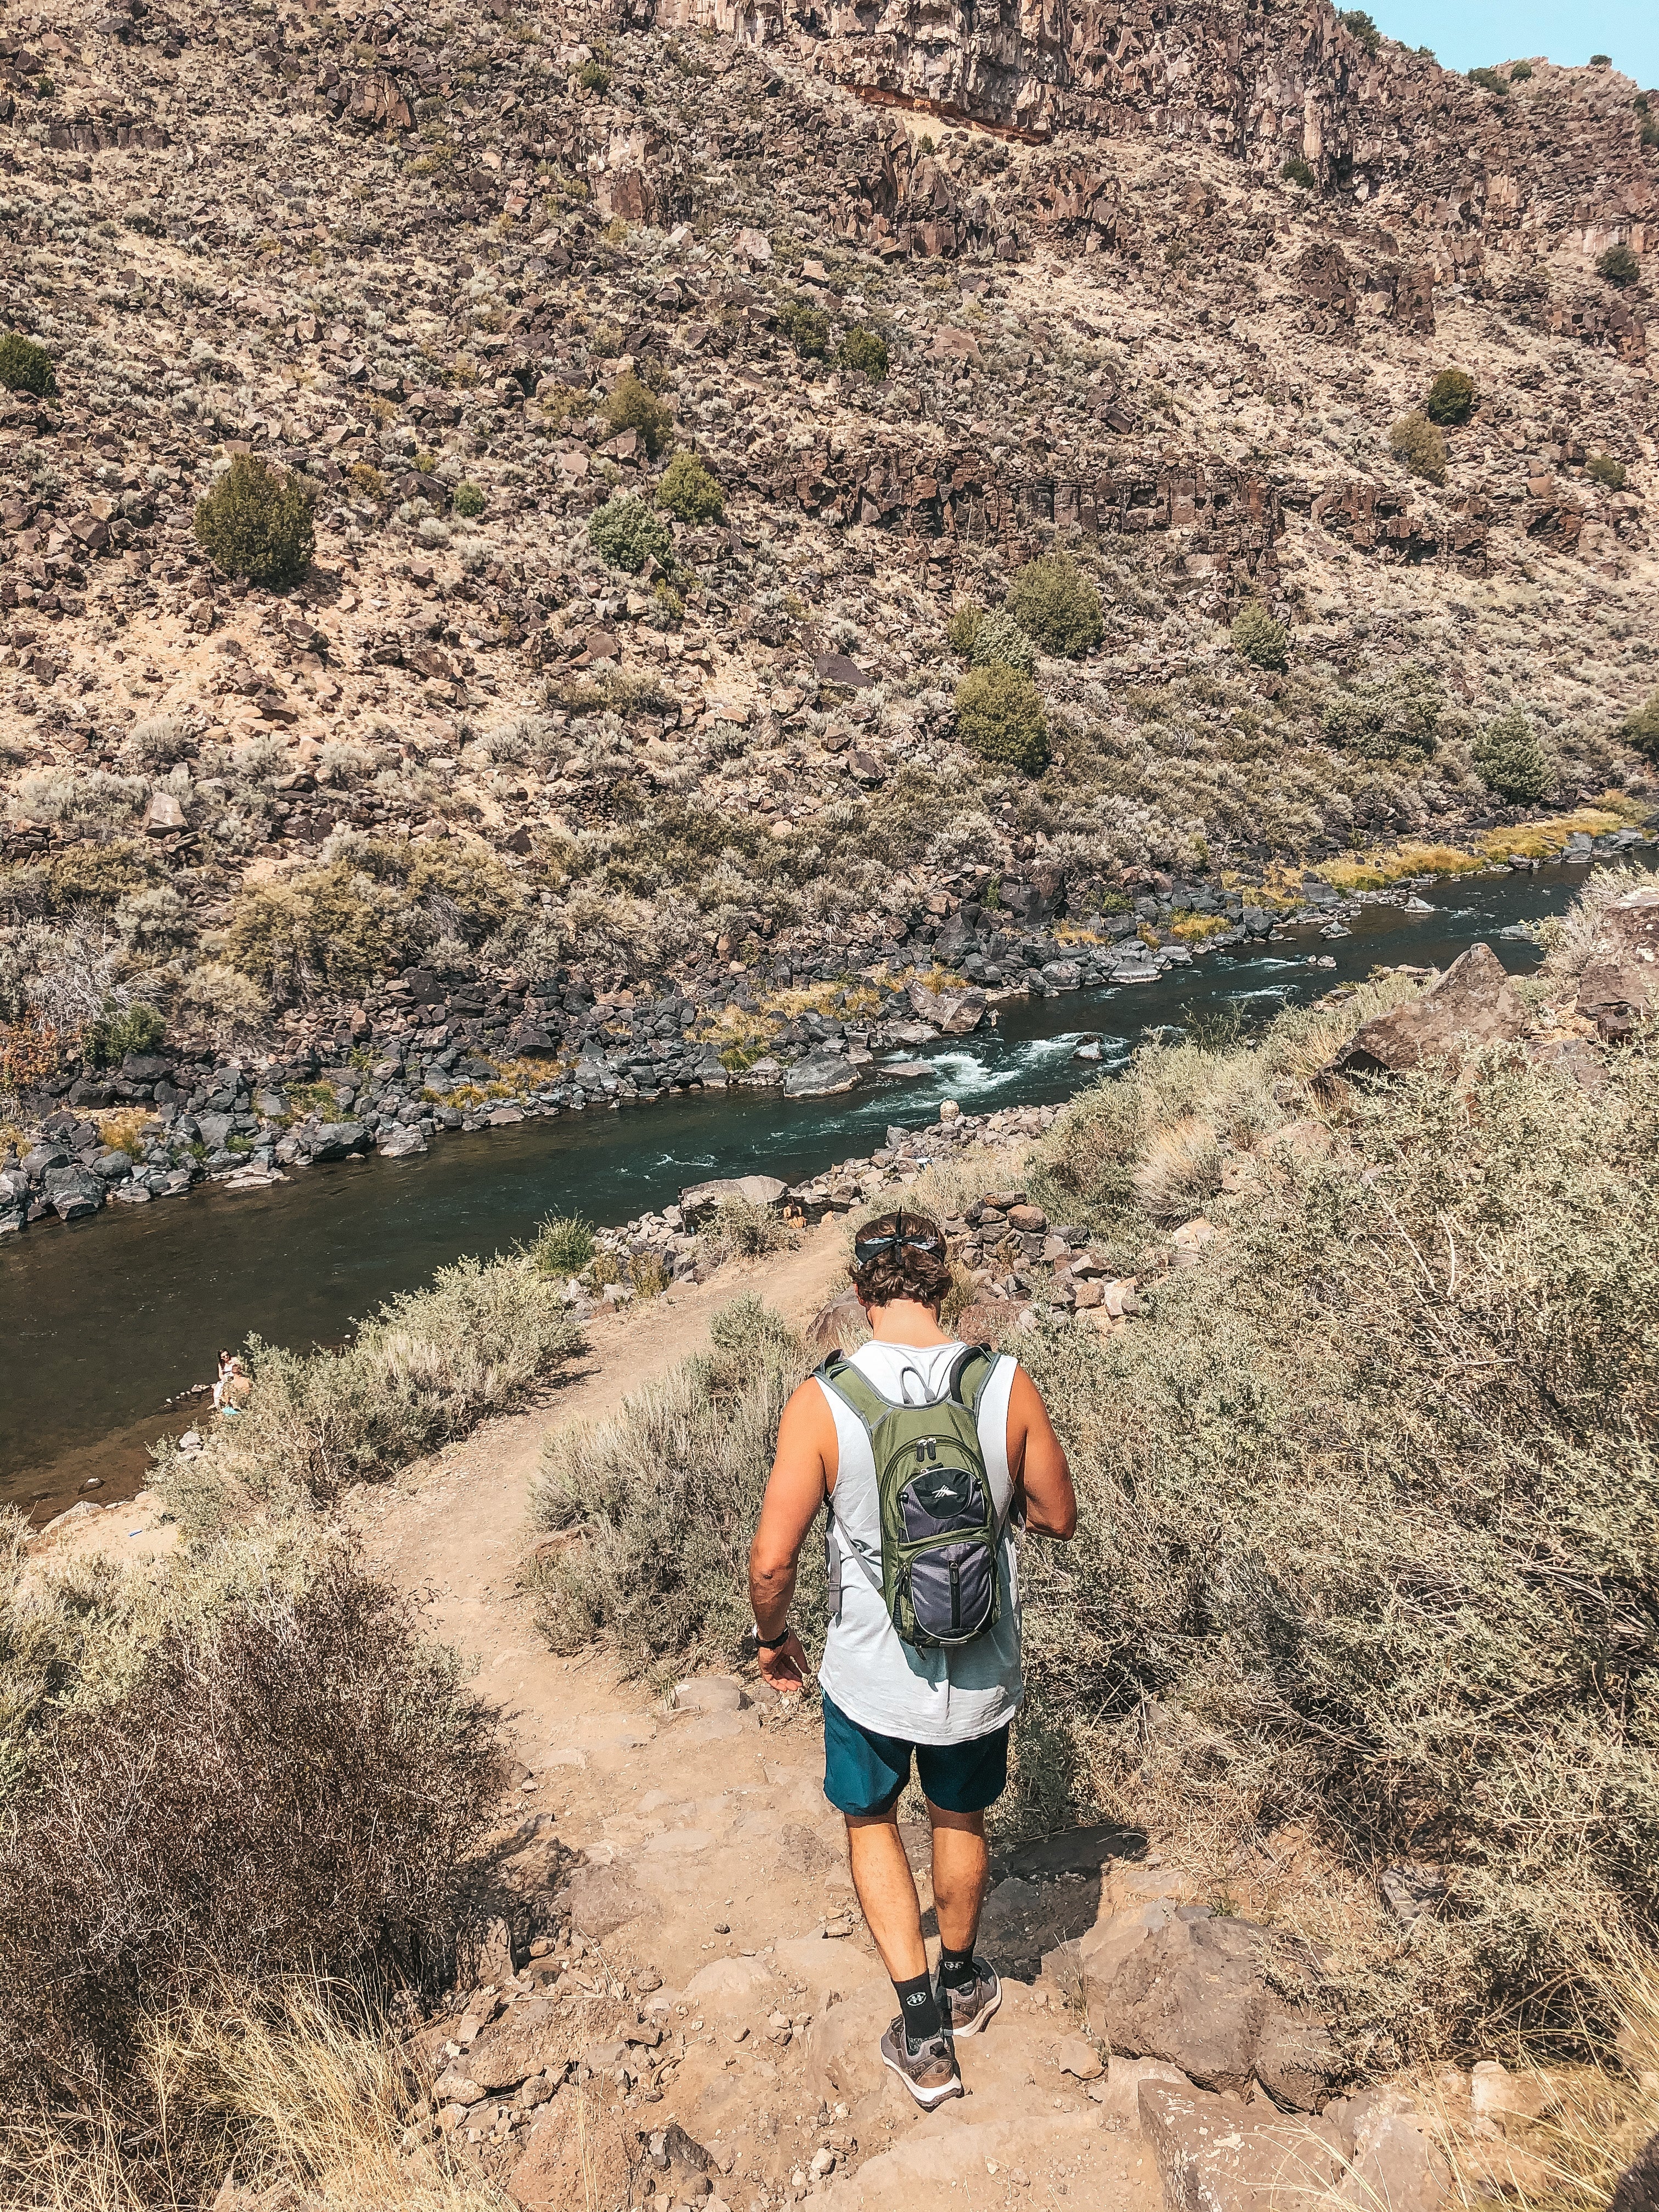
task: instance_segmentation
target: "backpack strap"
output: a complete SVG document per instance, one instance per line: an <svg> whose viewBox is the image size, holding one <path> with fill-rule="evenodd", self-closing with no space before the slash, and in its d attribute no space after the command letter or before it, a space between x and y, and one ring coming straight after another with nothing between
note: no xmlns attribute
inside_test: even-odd
<svg viewBox="0 0 1659 2212"><path fill-rule="evenodd" d="M993 1352L981 1346L966 1346L952 1364L948 1380L948 1395L977 1418L980 1401L1003 1355Z"/></svg>
<svg viewBox="0 0 1659 2212"><path fill-rule="evenodd" d="M815 1376L826 1389L834 1393L848 1407L868 1432L893 1408L893 1403L849 1360L841 1354L831 1354L815 1370Z"/></svg>

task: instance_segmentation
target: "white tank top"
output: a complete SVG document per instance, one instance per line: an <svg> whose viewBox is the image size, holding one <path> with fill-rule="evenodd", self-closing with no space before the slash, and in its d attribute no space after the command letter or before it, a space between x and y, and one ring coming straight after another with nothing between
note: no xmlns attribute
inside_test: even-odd
<svg viewBox="0 0 1659 2212"><path fill-rule="evenodd" d="M1007 1521L1012 1493L1007 1438L1009 1399L1018 1362L1002 1354L986 1384L976 1412L980 1445L1003 1536L999 1549L1001 1608L995 1629L961 1648L918 1650L904 1644L894 1628L880 1591L844 1552L854 1543L879 1579L881 1548L879 1506L872 1450L864 1425L835 1391L823 1391L836 1427L839 1466L833 1496L834 1536L842 1553L841 1619L830 1626L818 1677L821 1686L847 1717L875 1733L931 1745L964 1743L995 1731L1012 1718L1023 1698L1018 1535ZM952 1363L964 1348L958 1341L917 1349L872 1340L851 1354L851 1362L874 1387L896 1403L932 1401L944 1395Z"/></svg>

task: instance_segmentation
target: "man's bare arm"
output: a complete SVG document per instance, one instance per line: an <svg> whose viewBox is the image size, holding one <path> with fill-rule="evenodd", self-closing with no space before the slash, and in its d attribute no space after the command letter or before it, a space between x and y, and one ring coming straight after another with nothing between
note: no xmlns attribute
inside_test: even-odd
<svg viewBox="0 0 1659 2212"><path fill-rule="evenodd" d="M833 1481L836 1462L835 1424L820 1388L810 1380L794 1392L781 1418L777 1448L750 1556L748 1589L756 1622L762 1638L772 1638L783 1631L795 1587L799 1556L808 1530ZM785 1645L757 1655L763 1675L787 1695L799 1689L807 1662L798 1638L792 1635Z"/></svg>
<svg viewBox="0 0 1659 2212"><path fill-rule="evenodd" d="M1074 1536L1077 1522L1077 1501L1066 1459L1038 1389L1023 1368L1017 1368L1010 1395L1008 1420L1010 1465L1018 1493L1024 1497L1027 1531L1068 1542Z"/></svg>

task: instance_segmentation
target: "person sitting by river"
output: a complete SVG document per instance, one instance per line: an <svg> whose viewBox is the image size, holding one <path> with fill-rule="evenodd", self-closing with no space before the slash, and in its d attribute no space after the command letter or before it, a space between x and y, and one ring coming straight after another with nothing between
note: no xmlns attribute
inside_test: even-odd
<svg viewBox="0 0 1659 2212"><path fill-rule="evenodd" d="M212 1390L216 1410L227 1416L236 1417L251 1389L251 1381L239 1357L226 1351L221 1354L219 1375Z"/></svg>

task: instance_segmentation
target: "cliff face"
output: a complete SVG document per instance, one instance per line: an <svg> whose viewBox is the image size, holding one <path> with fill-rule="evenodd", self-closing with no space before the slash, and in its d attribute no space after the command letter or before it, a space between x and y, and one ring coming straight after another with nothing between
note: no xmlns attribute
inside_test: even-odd
<svg viewBox="0 0 1659 2212"><path fill-rule="evenodd" d="M1323 0L1297 8L1149 0L889 0L887 6L818 4L818 0L658 0L658 23L713 30L757 45L790 40L811 48L822 76L866 97L1045 139L1064 132L1149 139L1231 156L1265 176L1294 156L1307 161L1322 187L1351 196L1356 207L1386 205L1396 219L1435 239L1442 277L1479 268L1480 240L1497 238L1591 257L1625 239L1639 252L1659 238L1659 204L1629 80L1611 72L1536 68L1533 77L1506 94L1475 87L1423 54L1352 28Z"/></svg>
<svg viewBox="0 0 1659 2212"><path fill-rule="evenodd" d="M1628 79L1549 67L1494 92L1350 29L1327 8L872 6L693 0L491 0L461 23L436 0L87 3L83 20L0 21L0 321L48 357L51 388L0 391L0 1092L56 1064L104 1000L152 1007L192 1050L376 1051L430 982L488 1046L531 1054L528 986L662 982L699 994L931 961L950 906L1048 872L1079 915L1153 872L1333 860L1374 839L1513 825L1525 804L1486 781L1474 745L1497 717L1535 727L1553 796L1643 811L1653 785L1621 733L1654 687L1656 392L1647 358L1659 169ZM1102 637L1078 662L1030 653L1055 755L1046 775L988 771L957 726L953 611L1000 608L1019 562L1054 549L1077 559L1103 601ZM242 454L295 476L315 510L315 558L299 581L270 591L218 568L193 532L195 508ZM1229 625L1248 594L1285 626L1285 670L1241 659ZM1466 418L1430 435L1418 412L1448 367L1473 380ZM688 505L664 484L673 449L717 480ZM362 930L312 922L344 883ZM1638 258L1603 278L1594 259L1616 237Z"/></svg>

